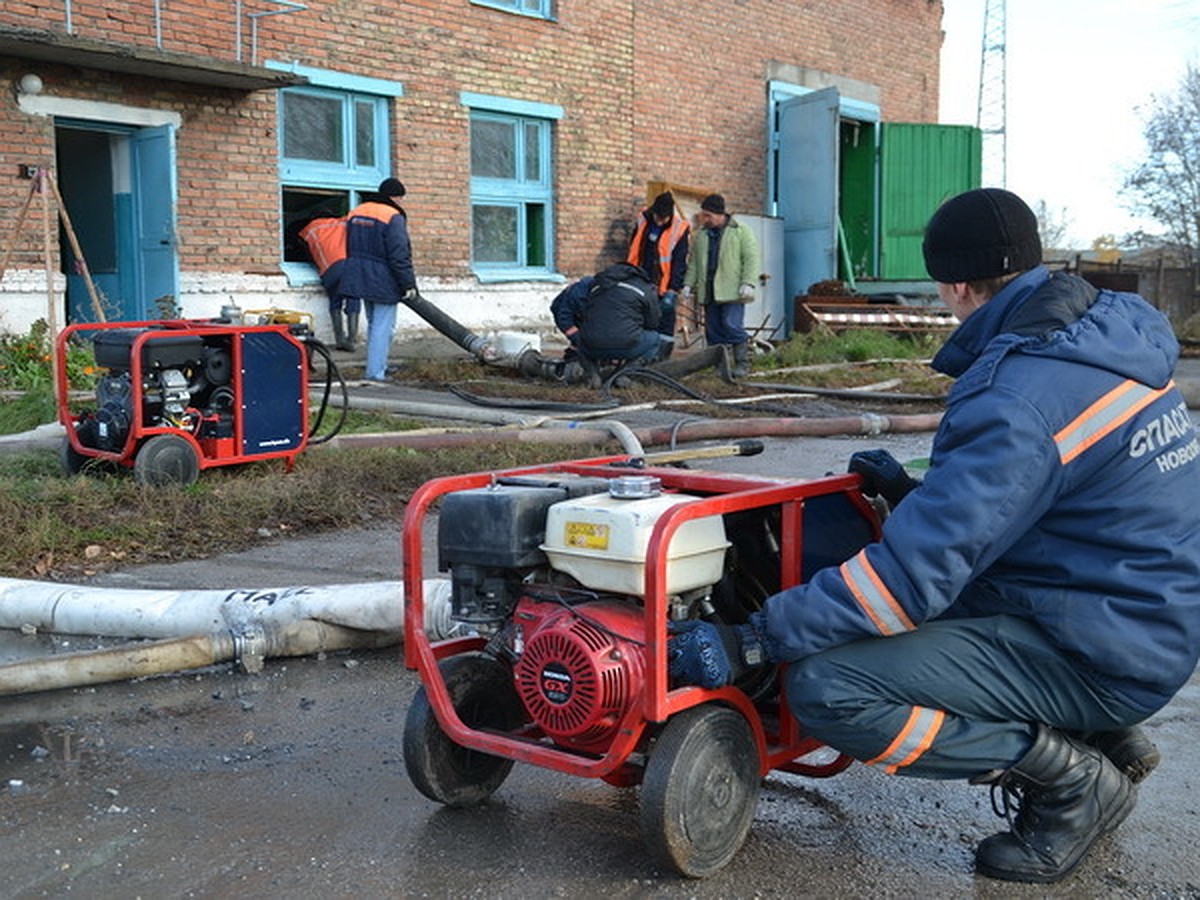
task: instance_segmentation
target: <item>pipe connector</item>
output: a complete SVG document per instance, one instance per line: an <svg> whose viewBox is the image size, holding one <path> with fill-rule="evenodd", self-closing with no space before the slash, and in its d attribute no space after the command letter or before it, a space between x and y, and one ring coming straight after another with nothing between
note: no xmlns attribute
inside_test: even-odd
<svg viewBox="0 0 1200 900"><path fill-rule="evenodd" d="M267 637L265 631L261 628L248 628L244 630L232 633L234 653L237 662L242 671L248 674L257 674L262 672L267 654Z"/></svg>

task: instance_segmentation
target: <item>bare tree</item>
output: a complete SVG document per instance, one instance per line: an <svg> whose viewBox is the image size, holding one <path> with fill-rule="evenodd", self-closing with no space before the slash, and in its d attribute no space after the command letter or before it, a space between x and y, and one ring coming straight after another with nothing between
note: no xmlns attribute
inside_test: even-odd
<svg viewBox="0 0 1200 900"><path fill-rule="evenodd" d="M1064 250L1069 249L1066 245L1066 236L1071 223L1066 207L1061 207L1057 211L1052 210L1044 199L1040 199L1035 203L1034 211L1037 219L1039 235L1043 248L1050 250Z"/></svg>
<svg viewBox="0 0 1200 900"><path fill-rule="evenodd" d="M1200 262L1200 69L1189 64L1175 94L1151 97L1144 123L1144 136L1147 147L1147 156L1127 174L1122 192L1131 211L1153 220L1164 228L1166 241L1174 246L1188 263Z"/></svg>

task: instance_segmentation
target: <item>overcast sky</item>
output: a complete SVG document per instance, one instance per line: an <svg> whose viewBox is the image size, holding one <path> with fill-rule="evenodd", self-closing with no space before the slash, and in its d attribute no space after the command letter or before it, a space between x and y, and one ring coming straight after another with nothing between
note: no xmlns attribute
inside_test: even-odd
<svg viewBox="0 0 1200 900"><path fill-rule="evenodd" d="M1069 238L1076 247L1087 247L1096 236L1112 234L1118 238L1140 225L1124 208L1118 193L1124 174L1144 152L1143 109L1152 96L1175 93L1188 63L1200 66L1200 1L1186 0L1007 0L1007 187L1034 205L1043 199L1056 219L1064 208ZM943 28L946 33L941 62L941 122L976 125L983 20L986 0L945 0Z"/></svg>

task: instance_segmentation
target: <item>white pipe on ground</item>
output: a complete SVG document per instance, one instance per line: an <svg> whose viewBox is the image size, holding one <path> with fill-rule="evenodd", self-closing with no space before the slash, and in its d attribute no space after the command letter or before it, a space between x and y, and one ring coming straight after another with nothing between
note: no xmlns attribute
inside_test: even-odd
<svg viewBox="0 0 1200 900"><path fill-rule="evenodd" d="M0 578L0 628L20 629L30 627L50 633L147 638L171 638L227 632L239 633L258 628L277 628L296 621L311 620L361 631L398 632L403 630L404 594L402 582L392 581L322 586L212 590L158 590L102 588ZM435 640L450 634L450 582L446 579L425 579L425 628Z"/></svg>

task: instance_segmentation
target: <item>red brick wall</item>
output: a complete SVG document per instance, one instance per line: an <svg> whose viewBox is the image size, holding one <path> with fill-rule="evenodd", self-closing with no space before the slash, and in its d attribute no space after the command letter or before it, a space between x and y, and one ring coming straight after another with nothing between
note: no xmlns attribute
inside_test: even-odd
<svg viewBox="0 0 1200 900"><path fill-rule="evenodd" d="M842 0L838 2L750 0L706 5L688 0L559 0L558 21L546 22L456 0L415 0L394 4L341 0L308 0L308 10L260 19L257 56L402 82L405 95L394 102L392 165L406 186L418 275L458 278L470 275L468 113L458 100L462 90L562 106L565 115L555 126L556 267L571 278L593 271L620 248L649 181L663 180L723 191L735 209L759 212L764 204L766 88L768 61L808 67L879 86L885 120L935 122L942 3L929 0ZM16 179L16 164L53 155L51 123L19 112L11 100L10 82L26 71L38 71L52 95L174 110L184 118L178 134L180 262L185 271L275 272L279 256L276 96L268 91L246 94L5 59L0 70L0 222L23 201L29 185ZM164 4L163 49L234 60L236 52L231 2ZM72 0L75 36L155 46L151 1ZM4 3L0 24L63 31L62 0ZM243 59L249 60L249 26L243 34Z"/></svg>

